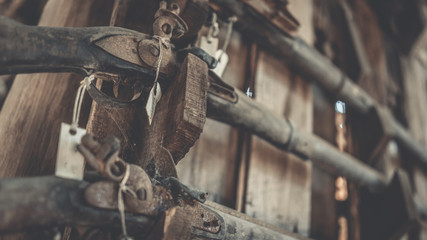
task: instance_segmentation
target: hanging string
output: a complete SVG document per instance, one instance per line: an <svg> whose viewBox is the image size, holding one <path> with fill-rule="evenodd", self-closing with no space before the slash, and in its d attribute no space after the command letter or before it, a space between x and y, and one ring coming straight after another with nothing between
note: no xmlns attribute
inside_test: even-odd
<svg viewBox="0 0 427 240"><path fill-rule="evenodd" d="M115 0L114 3L112 13L110 18L110 22L109 26L115 26L116 20L117 20L118 12L121 1L122 0Z"/></svg>
<svg viewBox="0 0 427 240"><path fill-rule="evenodd" d="M71 122L70 132L71 134L75 134L77 132L78 124L79 119L84 96L86 90L89 85L94 79L94 75L91 75L82 80L79 87L77 91L77 94L75 100L73 111L72 124Z"/></svg>
<svg viewBox="0 0 427 240"><path fill-rule="evenodd" d="M158 78L160 70L163 57L162 45L166 47L168 50L169 46L169 40L170 39L155 35L153 38L158 40L159 46L159 56L157 60L157 65L155 78L153 86L154 90L154 95L158 94L157 93L157 90L156 85L158 81Z"/></svg>
<svg viewBox="0 0 427 240"><path fill-rule="evenodd" d="M217 37L219 32L219 27L217 19L217 16L215 12L212 14L211 26L210 26L208 31L207 38L208 43L210 43L212 42L212 38Z"/></svg>
<svg viewBox="0 0 427 240"><path fill-rule="evenodd" d="M222 51L217 60L220 61L222 56L226 51L230 42L233 28L233 23L237 21L237 17L235 16L228 18L228 23L226 36L222 49L221 49Z"/></svg>
<svg viewBox="0 0 427 240"><path fill-rule="evenodd" d="M156 35L152 37L158 40L159 50L159 55L157 60L157 64L155 77L153 85L149 95L149 99L150 98L147 102L147 107L151 102L151 107L147 109L147 114L148 114L150 126L154 116L155 108L158 100L160 99L161 95L161 90L158 83L158 79L163 58L163 47L167 48L167 50L170 46L169 39ZM158 88L160 90L160 94L158 97ZM151 111L148 110L149 109L151 109Z"/></svg>
<svg viewBox="0 0 427 240"><path fill-rule="evenodd" d="M127 235L127 231L125 219L125 208L123 196L126 193L130 194L134 197L137 198L136 194L133 190L126 186L126 183L129 177L130 173L130 171L129 164L126 164L126 168L124 176L122 180L119 185L118 196L118 207L120 215L121 222L123 235L124 239L128 240L132 240L132 238Z"/></svg>

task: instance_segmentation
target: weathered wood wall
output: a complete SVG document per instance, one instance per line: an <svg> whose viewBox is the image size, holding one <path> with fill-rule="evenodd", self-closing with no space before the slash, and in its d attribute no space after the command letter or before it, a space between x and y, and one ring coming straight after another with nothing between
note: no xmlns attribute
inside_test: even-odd
<svg viewBox="0 0 427 240"><path fill-rule="evenodd" d="M248 149L248 145L243 144L245 137L239 139L237 130L223 124L208 120L203 133L197 144L183 160L178 165L178 175L187 184L210 192L210 199L231 207L235 207L242 209L249 215L266 221L276 225L308 236L310 231L311 197L311 163L302 161L294 156L282 152L257 137L253 137ZM258 48L253 48L247 39L243 39L234 33L233 41L228 52L230 56L230 64L227 68L223 78L228 83L246 92L248 86L253 85L250 91L254 93L255 100L260 102L267 108L280 115L289 117L296 126L311 133L313 124L313 110L311 88L309 84L288 69L283 59L279 59L270 53ZM289 9L301 23L300 36L309 43L313 43L314 39L312 20L312 0L290 1ZM250 69L251 65L246 58L248 51L256 55L254 69ZM255 71L254 83L250 83L251 71ZM237 193L242 187L244 192Z"/></svg>
<svg viewBox="0 0 427 240"><path fill-rule="evenodd" d="M422 47L420 51L414 52L410 55L402 59L404 91L404 100L405 116L408 123L409 130L416 140L423 144L423 146L427 148L427 113L426 109L427 103L427 43L424 43L424 47ZM421 168L414 166L412 169L412 174L415 192L415 196L417 200L425 204L427 203L427 174ZM419 239L427 239L427 229L425 225L419 231L414 233L414 235L419 237Z"/></svg>
<svg viewBox="0 0 427 240"><path fill-rule="evenodd" d="M30 74L20 75L16 77L0 114L0 141L2 145L0 152L0 178L52 174L55 166L57 146L61 122L71 122L74 99L81 77L75 74L63 73L65 74ZM81 27L93 25L107 25L111 14L111 9L112 1L86 0L79 1L57 0L47 2L38 25L45 26L56 26ZM35 232L28 234L24 239L40 239ZM9 239L18 239L15 235Z"/></svg>
<svg viewBox="0 0 427 240"><path fill-rule="evenodd" d="M256 137L252 137L237 129L208 119L200 139L178 166L178 175L185 184L208 191L210 199L281 227L318 239L333 239L337 237L336 204L334 200L335 178L294 156L282 152ZM336 1L310 0L290 0L290 11L301 23L299 34L307 43L314 45L354 79L372 96L406 122L413 136L427 147L427 112L424 108L427 104L427 46L421 42L417 51L402 57L402 76L394 69L390 69L390 61L386 55L382 32L377 22L377 16L371 10L367 0L350 1L373 72L371 77L358 79L360 71L344 19ZM0 177L49 174L53 172L60 121L70 122L73 101L80 77L70 74L36 74L17 76L0 116L0 130L2 149L0 153ZM249 87L255 99L273 112L290 118L293 123L300 128L318 135L335 144L334 116L332 96L325 96L317 87L313 92L311 84L287 67L284 61L253 43L250 37L234 31L228 51L230 60L223 79L230 84L244 91ZM58 1L50 0L39 24L61 26L108 25L113 1ZM410 165L416 198L427 203L427 175L417 167ZM351 239L360 239L359 229L357 188L352 187L349 206ZM356 136L349 132L350 150L359 156L363 150L363 136ZM149 32L149 28L145 29L134 16L128 19L124 26ZM427 239L427 229L420 229L420 233L411 233L411 239ZM404 116L400 116L399 99L403 98Z"/></svg>

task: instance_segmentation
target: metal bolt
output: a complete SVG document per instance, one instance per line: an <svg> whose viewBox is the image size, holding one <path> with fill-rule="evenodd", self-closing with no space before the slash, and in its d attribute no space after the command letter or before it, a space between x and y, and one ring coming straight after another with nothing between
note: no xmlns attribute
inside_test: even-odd
<svg viewBox="0 0 427 240"><path fill-rule="evenodd" d="M172 26L169 24L167 23L162 25L162 30L164 33L168 35L169 34L171 34L172 30Z"/></svg>
<svg viewBox="0 0 427 240"><path fill-rule="evenodd" d="M160 53L159 49L155 46L154 45L150 45L150 48L149 49L151 54L154 56L158 57Z"/></svg>
<svg viewBox="0 0 427 240"><path fill-rule="evenodd" d="M138 199L142 201L146 200L147 194L145 189L143 188L140 189L136 192Z"/></svg>
<svg viewBox="0 0 427 240"><path fill-rule="evenodd" d="M216 219L211 221L211 225L214 227L218 227L220 224L219 225L220 222Z"/></svg>

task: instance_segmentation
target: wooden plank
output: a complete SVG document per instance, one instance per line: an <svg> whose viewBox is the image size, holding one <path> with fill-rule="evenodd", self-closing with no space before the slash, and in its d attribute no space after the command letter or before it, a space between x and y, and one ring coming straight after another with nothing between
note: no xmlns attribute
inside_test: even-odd
<svg viewBox="0 0 427 240"><path fill-rule="evenodd" d="M0 167L1 165L0 176L5 177L46 174L52 173L54 168L57 144L61 121L71 123L72 107L74 103L74 99L81 77L74 74L27 74L17 76L4 105L0 117L0 134L9 137L0 139L2 145ZM71 2L67 1L50 1L46 6L39 25L48 26L86 26L90 24L99 24L108 19L109 12L103 18L102 11L94 15L91 7L96 1ZM95 16L97 23L90 19Z"/></svg>
<svg viewBox="0 0 427 240"><path fill-rule="evenodd" d="M305 162L294 156L280 151L257 137L253 137L250 155L246 204L246 213L252 216L289 230L294 231L307 236L310 231L311 189L311 162ZM296 76L287 69L282 61L271 56L262 51L259 56L255 86L255 99L265 105L265 107L278 114L290 118L294 125L309 132L312 132L313 119L311 86L300 77ZM289 10L302 23L298 34L308 43L313 43L312 12L312 0L290 2Z"/></svg>
<svg viewBox="0 0 427 240"><path fill-rule="evenodd" d="M0 151L0 177L9 177L52 174L54 170L61 121L71 123L74 100L81 77L75 74L33 74L17 75L0 114L0 134L5 137L0 140L2 147ZM54 0L47 2L40 20L39 25L46 26L68 26L80 27L92 25L100 25L108 23L110 12L108 7L113 1L102 2L95 0L70 1L66 0ZM35 232L5 236L1 239L41 239ZM82 118L89 112L82 112ZM103 7L99 8L101 3Z"/></svg>
<svg viewBox="0 0 427 240"><path fill-rule="evenodd" d="M248 175L249 163L250 150L252 138L251 134L241 131L239 134L239 144L240 144L238 157L236 185L236 190L235 209L240 212L245 212L245 206L247 187L247 179ZM254 42L249 43L247 60L248 58L247 71L247 77L245 87L247 96L254 98L254 87L256 75L256 67L258 59L258 45Z"/></svg>
<svg viewBox="0 0 427 240"><path fill-rule="evenodd" d="M42 12L43 8L47 1L48 0L20 0L10 1L0 0L0 14L9 18L11 18L22 23L32 25L37 25L39 19Z"/></svg>
<svg viewBox="0 0 427 240"><path fill-rule="evenodd" d="M311 207L311 223L310 227L311 231L310 236L316 239L336 239L337 233L337 206L335 198L335 176L331 176L331 175L315 165L313 165L312 172L312 184ZM313 133L322 138L335 145L335 112L333 104L326 97L320 88L316 86L313 86L313 105L314 103L313 119L315 119L313 126Z"/></svg>
<svg viewBox="0 0 427 240"><path fill-rule="evenodd" d="M249 167L246 206L246 214L290 230L296 230L300 233L308 235L309 231L310 218L311 168L310 163L304 162L294 156L284 153L256 137L253 137ZM309 87L300 77L292 77L288 69L283 67L283 63L261 51L259 58L257 73L257 80L255 84L255 98L273 112L289 117L295 125L302 129L311 130L312 122L311 95Z"/></svg>
<svg viewBox="0 0 427 240"><path fill-rule="evenodd" d="M148 174L152 177L176 177L176 172L175 165L184 156L199 137L202 131L206 116L206 105L208 74L208 67L201 59L191 54L190 54L183 60L178 73L170 87L162 94L162 97L156 107L156 113L150 126L147 117L141 121L141 129L138 136L141 140L141 144L139 148L139 157L138 164L145 169ZM169 153L164 154L164 149L168 149Z"/></svg>
<svg viewBox="0 0 427 240"><path fill-rule="evenodd" d="M404 91L404 104L405 114L409 129L413 137L427 148L427 127L425 123L427 120L427 112L424 110L427 103L426 88L427 90L427 68L426 70L427 59L422 57L423 55L427 54L426 50L415 53L407 58L402 58L402 62ZM427 203L427 174L420 168L416 166L412 166L412 176L414 184L415 198L419 201L425 204ZM414 234L419 235L419 239L427 239L427 228L424 226L419 233Z"/></svg>
<svg viewBox="0 0 427 240"><path fill-rule="evenodd" d="M182 182L196 188L202 189L209 193L208 199L230 207L234 207L236 162L237 150L238 131L229 126L207 118L202 134L197 142L177 166L178 175ZM243 87L245 76L245 69L247 49L241 38L241 36L236 31L232 36L227 52L230 58L229 63L223 77L224 81L240 89Z"/></svg>

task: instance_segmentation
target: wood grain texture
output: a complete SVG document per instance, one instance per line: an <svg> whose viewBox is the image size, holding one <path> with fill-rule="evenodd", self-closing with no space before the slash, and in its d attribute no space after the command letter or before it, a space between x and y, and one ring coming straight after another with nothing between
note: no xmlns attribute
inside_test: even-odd
<svg viewBox="0 0 427 240"><path fill-rule="evenodd" d="M369 64L373 70L371 78L361 78L358 83L366 92L381 104L386 105L387 103L387 87L392 83L388 82L391 80L388 76L386 59L384 46L382 38L382 34L376 17L368 4L366 0L355 0L354 13L355 21L358 27L365 49L368 59Z"/></svg>
<svg viewBox="0 0 427 240"><path fill-rule="evenodd" d="M17 76L2 109L0 116L0 133L3 137L0 141L2 145L0 152L0 177L11 177L52 174L54 169L61 122L71 122L74 99L81 77L74 74L27 74ZM66 0L51 0L46 5L38 25L45 26L57 26L80 27L94 25L100 25L108 23L109 11L108 5L113 1L87 0L70 1ZM38 239L33 232L27 234L13 235L2 237L2 239ZM86 116L83 110L82 119ZM105 6L100 10L100 5Z"/></svg>
<svg viewBox="0 0 427 240"><path fill-rule="evenodd" d="M280 151L257 137L253 137L250 154L246 203L246 214L289 230L308 236L310 231L311 193L311 162L305 162L294 156ZM255 99L277 114L288 117L296 127L312 132L313 120L313 109L311 87L308 83L288 70L283 62L261 51L259 56L255 82ZM290 1L290 11L302 24L298 34L308 43L312 45L314 38L312 20L312 10L313 4L311 0L304 1Z"/></svg>
<svg viewBox="0 0 427 240"><path fill-rule="evenodd" d="M208 199L233 208L235 191L235 169L237 150L238 131L229 126L207 118L201 137L177 166L178 175L182 182L189 185L203 190L209 193ZM234 32L227 52L230 58L229 63L224 73L223 80L239 89L243 87L245 76L245 67L247 50L245 44L238 33Z"/></svg>
<svg viewBox="0 0 427 240"><path fill-rule="evenodd" d="M337 205L334 197L335 193L335 176L331 176L331 175L315 165L313 165L312 174L312 185L311 208L311 230L310 237L317 239L336 239L337 231ZM334 106L326 97L319 87L313 85L313 102L314 106L313 117L315 120L313 123L313 133L332 144L335 144L335 113Z"/></svg>
<svg viewBox="0 0 427 240"><path fill-rule="evenodd" d="M427 88L427 80L425 76L427 75L427 60L420 57L427 52L426 50L414 54L406 58L402 57L403 80L404 88L404 102L405 116L408 123L409 130L416 140L421 143L427 148L427 125L425 124L427 120L427 113L424 108L427 104L427 98L426 94ZM416 199L426 205L427 203L427 174L415 165L412 168L412 179L413 177L415 195ZM420 230L419 239L427 239L427 230L425 227Z"/></svg>
<svg viewBox="0 0 427 240"><path fill-rule="evenodd" d="M283 152L256 137L253 137L250 155L247 192L246 203L246 214L290 230L295 230L308 236L310 221L311 177L311 164L303 161L292 155ZM261 51L259 59L255 86L256 100L264 104L266 108L278 114L289 117L295 125L308 131L312 130L312 116L311 93L309 85L300 78L292 75L282 62L266 54Z"/></svg>
<svg viewBox="0 0 427 240"><path fill-rule="evenodd" d="M173 94L168 105L167 124L164 128L166 131L163 137L163 146L169 150L174 159L175 163L178 163L195 143L203 129L206 118L206 112L208 80L208 66L200 59L190 53L184 60L172 86L173 90Z"/></svg>
<svg viewBox="0 0 427 240"><path fill-rule="evenodd" d="M81 77L74 74L33 74L31 75L21 75L17 76L0 115L0 133L6 137L0 140L2 144L0 169L0 176L5 177L32 175L49 174L53 172L56 155L57 143L59 136L60 125L62 121L70 123L75 94ZM108 18L108 14L99 10L95 13L93 7L98 5L99 1L94 0L81 2L59 1L49 1L44 10L39 25L44 26L72 26L79 27L101 23ZM92 18L96 18L95 22Z"/></svg>

